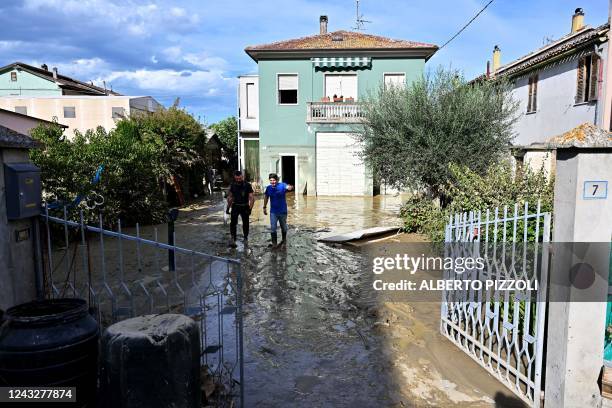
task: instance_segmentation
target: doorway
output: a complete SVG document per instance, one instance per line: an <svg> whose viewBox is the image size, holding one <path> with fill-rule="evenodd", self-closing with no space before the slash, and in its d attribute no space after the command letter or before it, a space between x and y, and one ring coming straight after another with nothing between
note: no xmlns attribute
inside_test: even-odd
<svg viewBox="0 0 612 408"><path fill-rule="evenodd" d="M286 155L282 154L281 157L280 176L282 182L295 186L297 191L296 180L297 166L296 155Z"/></svg>

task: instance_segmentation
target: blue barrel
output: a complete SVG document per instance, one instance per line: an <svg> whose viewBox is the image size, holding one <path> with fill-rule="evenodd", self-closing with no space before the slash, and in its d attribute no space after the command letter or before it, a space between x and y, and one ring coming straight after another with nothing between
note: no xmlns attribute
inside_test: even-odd
<svg viewBox="0 0 612 408"><path fill-rule="evenodd" d="M37 386L76 387L77 402L69 405L76 407L95 407L97 380L99 329L98 323L89 313L86 301L81 299L65 298L26 303L10 308L5 312L4 321L0 327L0 386Z"/></svg>

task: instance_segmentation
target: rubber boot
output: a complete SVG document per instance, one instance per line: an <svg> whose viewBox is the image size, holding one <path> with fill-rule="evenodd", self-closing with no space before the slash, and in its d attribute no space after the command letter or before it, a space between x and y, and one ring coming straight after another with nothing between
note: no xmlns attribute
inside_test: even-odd
<svg viewBox="0 0 612 408"><path fill-rule="evenodd" d="M276 247L277 245L277 234L278 233L274 232L272 233L271 234L271 244L270 242L269 247Z"/></svg>
<svg viewBox="0 0 612 408"><path fill-rule="evenodd" d="M278 245L283 248L287 247L286 246L287 236L287 231L282 231L282 240L280 244Z"/></svg>
<svg viewBox="0 0 612 408"><path fill-rule="evenodd" d="M231 236L230 240L229 245L231 248L236 248L237 246L236 242L236 238L235 236Z"/></svg>

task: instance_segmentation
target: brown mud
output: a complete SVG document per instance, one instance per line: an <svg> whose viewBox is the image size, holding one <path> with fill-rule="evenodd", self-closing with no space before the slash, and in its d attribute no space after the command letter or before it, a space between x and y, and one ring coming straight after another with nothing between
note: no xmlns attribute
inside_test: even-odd
<svg viewBox="0 0 612 408"><path fill-rule="evenodd" d="M267 246L269 239L268 217L262 214L260 199L254 208L248 249L240 244L237 251L226 247L229 226L224 226L221 203L212 201L199 203L181 213L181 222L177 225L178 245L207 251L214 247L217 255L241 258L245 283L245 361L247 406L262 407L298 406L311 407L485 407L522 406L511 392L440 334L440 302L383 302L373 294L364 294L360 287L371 275L366 253L373 245L375 250L385 252L387 244L422 242L425 238L412 234L394 235L348 246L328 245L316 241L319 234L342 233L377 226L401 226L398 214L403 197L382 196L361 198L292 196L288 196L289 212L289 242L286 250L270 250Z"/></svg>
<svg viewBox="0 0 612 408"><path fill-rule="evenodd" d="M243 245L241 225L238 226L238 249L228 248L229 226L224 224L222 195L216 191L212 198L202 199L182 209L176 224L176 245L215 255L240 259L244 286L244 325L245 399L247 407L488 407L522 406L513 394L458 348L440 334L440 302L390 302L380 299L374 291L362 290L373 277L367 255L372 252L387 252L387 245L408 244L425 241L422 236L402 234L346 245L329 245L316 241L321 234L342 233L378 226L402 226L398 215L403 196L353 197L312 197L289 195L289 238L286 250L269 250L269 218L262 213L262 199L258 197L251 219L251 229L248 248ZM142 265L137 265L134 256L124 256L124 281L151 281L150 271L162 268L161 274L168 274L166 254L153 256L144 252ZM116 245L106 242L106 252L110 254L107 266L109 279L117 279ZM157 232L159 240L165 243L167 234L166 225L158 225ZM154 238L154 227L143 227L140 232L143 237ZM91 242L90 263L96 264L97 242ZM189 261L179 258L178 270L183 270ZM136 249L126 245L127 251L133 255ZM78 266L81 261L78 253L73 262ZM136 234L132 227L123 232ZM64 266L58 265L58 276Z"/></svg>

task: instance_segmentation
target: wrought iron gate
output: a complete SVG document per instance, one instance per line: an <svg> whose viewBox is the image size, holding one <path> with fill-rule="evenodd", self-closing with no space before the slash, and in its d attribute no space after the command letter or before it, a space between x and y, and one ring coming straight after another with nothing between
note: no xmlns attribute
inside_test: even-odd
<svg viewBox="0 0 612 408"><path fill-rule="evenodd" d="M455 258L476 252L486 260L484 268L466 272L470 280L500 280L522 279L533 282L537 279L539 288L535 297L527 292L498 290L494 287L487 288L444 291L441 310L441 333L471 357L531 407L540 407L546 312L546 289L548 277L548 245L542 245L550 240L550 213L541 212L540 202L533 213L526 202L520 212L516 203L511 214L507 208L456 214L450 217L445 231L446 255ZM446 270L444 279L456 279L454 271Z"/></svg>
<svg viewBox="0 0 612 408"><path fill-rule="evenodd" d="M206 367L208 378L218 391L216 406L231 406L233 400L244 406L244 384L242 306L242 278L239 260L220 257L159 242L157 228L142 228L137 223L132 235L123 231L120 219L107 222L101 213L97 215L97 225L87 225L82 209L70 211L67 207L51 210L46 206L41 220L43 225L42 243L45 290L48 297L74 296L87 299L102 328L122 319L145 314L164 313L180 313L190 316L199 323L201 343L201 364ZM106 229L104 225L113 225L113 229Z"/></svg>

